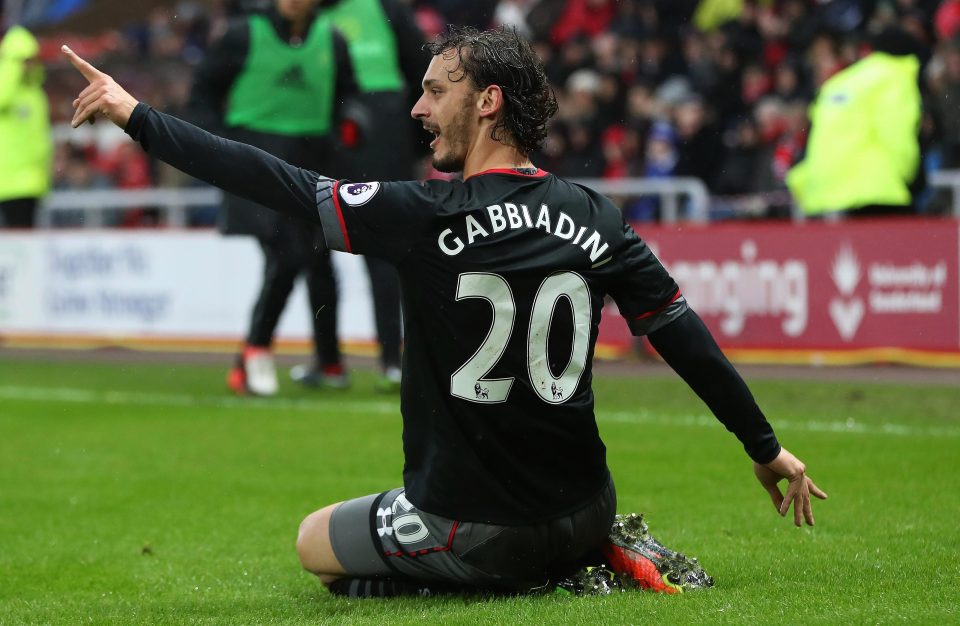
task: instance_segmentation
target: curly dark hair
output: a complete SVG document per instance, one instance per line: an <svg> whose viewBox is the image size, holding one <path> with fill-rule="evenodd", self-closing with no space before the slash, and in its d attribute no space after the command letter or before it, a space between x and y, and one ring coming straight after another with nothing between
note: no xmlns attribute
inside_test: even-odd
<svg viewBox="0 0 960 626"><path fill-rule="evenodd" d="M499 85L504 97L503 109L491 132L491 138L514 147L527 156L541 146L547 134L547 123L558 110L555 94L549 84L542 63L527 41L512 29L503 28L481 31L471 27L450 26L436 40L425 45L424 49L436 56L448 50L455 50L459 58L459 66L448 74L454 83L469 77L475 88L482 89L491 85Z"/></svg>

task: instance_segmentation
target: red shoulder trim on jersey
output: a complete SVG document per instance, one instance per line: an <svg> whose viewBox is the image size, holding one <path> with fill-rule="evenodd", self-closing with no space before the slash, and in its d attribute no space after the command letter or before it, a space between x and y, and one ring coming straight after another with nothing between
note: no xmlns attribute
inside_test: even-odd
<svg viewBox="0 0 960 626"><path fill-rule="evenodd" d="M662 312L675 302L681 297L681 292L678 288L678 290L670 300L660 307L654 310L635 317L634 319L638 320L647 318L653 316Z"/></svg>
<svg viewBox="0 0 960 626"><path fill-rule="evenodd" d="M548 175L548 172L539 168L536 168L536 172L531 174L523 173L511 168L494 168L479 172L467 178L467 179L488 174L505 174L529 178L542 178Z"/></svg>
<svg viewBox="0 0 960 626"><path fill-rule="evenodd" d="M340 182L339 180L334 183L333 190L333 200L341 230L343 235L345 246L345 251L348 253L352 253L352 248L342 211L339 199L339 190Z"/></svg>

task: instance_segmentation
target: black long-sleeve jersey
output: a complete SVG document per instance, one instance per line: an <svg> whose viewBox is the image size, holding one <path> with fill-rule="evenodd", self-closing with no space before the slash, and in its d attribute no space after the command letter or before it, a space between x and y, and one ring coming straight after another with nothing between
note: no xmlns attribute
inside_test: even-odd
<svg viewBox="0 0 960 626"><path fill-rule="evenodd" d="M395 182L339 182L288 164L260 150L217 137L140 104L131 118L126 131L153 155L197 177L266 206L321 224L330 249L385 257L397 266L402 280L406 340L402 390L404 481L408 498L422 510L453 519L504 524L532 523L559 517L584 506L605 486L608 476L604 448L594 418L591 365L604 296L611 294L635 334L649 334L655 346L739 439L754 460L767 463L780 452L776 437L737 373L733 370L658 260L605 197L539 170L491 170L461 181Z"/></svg>

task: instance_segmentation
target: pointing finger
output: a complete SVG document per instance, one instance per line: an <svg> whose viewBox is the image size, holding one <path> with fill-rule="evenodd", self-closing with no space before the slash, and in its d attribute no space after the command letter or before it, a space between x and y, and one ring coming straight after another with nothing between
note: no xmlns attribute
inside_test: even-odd
<svg viewBox="0 0 960 626"><path fill-rule="evenodd" d="M67 46L63 45L61 49L63 53L67 56L71 63L87 80L91 82L103 76L102 73L89 63L80 57Z"/></svg>

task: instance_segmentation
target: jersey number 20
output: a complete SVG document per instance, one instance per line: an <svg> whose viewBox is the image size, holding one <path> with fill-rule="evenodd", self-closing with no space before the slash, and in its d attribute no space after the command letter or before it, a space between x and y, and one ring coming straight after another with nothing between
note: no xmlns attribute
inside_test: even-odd
<svg viewBox="0 0 960 626"><path fill-rule="evenodd" d="M540 285L533 302L527 334L527 367L532 387L546 403L559 404L573 396L585 366L589 350L592 314L590 290L582 276L572 272L558 272L547 277ZM488 301L493 309L492 325L478 350L451 376L451 395L465 400L481 403L501 403L506 401L514 381L514 377L494 379L484 378L502 357L512 334L516 316L516 306L511 287L502 276L492 273L463 273L458 276L456 299L480 298ZM554 313L561 299L566 299L572 311L573 323L572 349L565 370L558 376L554 376L550 368L548 355L549 337Z"/></svg>

